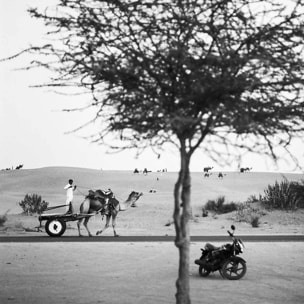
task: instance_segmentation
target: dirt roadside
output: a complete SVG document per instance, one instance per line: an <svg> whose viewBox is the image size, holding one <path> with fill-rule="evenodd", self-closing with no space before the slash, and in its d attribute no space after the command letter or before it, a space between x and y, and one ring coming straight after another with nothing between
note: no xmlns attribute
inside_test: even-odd
<svg viewBox="0 0 304 304"><path fill-rule="evenodd" d="M0 297L0 303L31 304L71 303L76 304L107 303L111 304L132 303L144 303L148 304L161 303L175 303L175 281L177 276L178 253L174 244L169 243L0 243L1 272L0 279L1 288ZM197 267L192 261L199 256L200 252L199 248L205 244L191 243L191 250L190 279L192 303L269 303L273 304L288 303L300 304L304 302L303 282L304 278L304 243L287 242L289 243L247 243L245 252L242 257L247 260L248 270L246 275L241 281L229 281L222 279L219 273L215 273L206 278L199 277Z"/></svg>

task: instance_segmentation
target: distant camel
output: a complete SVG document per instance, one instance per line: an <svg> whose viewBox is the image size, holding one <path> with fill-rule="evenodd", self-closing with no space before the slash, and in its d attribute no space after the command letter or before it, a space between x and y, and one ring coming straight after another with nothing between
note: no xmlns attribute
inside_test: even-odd
<svg viewBox="0 0 304 304"><path fill-rule="evenodd" d="M144 168L143 173L145 175L147 175L149 172L153 172L151 170L147 170L147 168Z"/></svg>
<svg viewBox="0 0 304 304"><path fill-rule="evenodd" d="M125 211L128 207L132 206L143 194L138 192L132 191L125 202L121 203L116 199L112 191L110 190L106 192L99 190L95 192L91 191L91 195L87 196L85 200L80 207L80 214L88 214L101 213L101 215L106 215L106 222L105 227L101 230L97 231L96 235L101 234L104 230L108 228L110 223L110 219L112 218L112 224L114 235L116 238L118 235L115 230L116 222L116 218L119 211ZM87 227L90 217L86 217L83 223L87 231L89 236L93 236ZM80 231L80 226L83 220L83 218L77 222L79 236L83 236Z"/></svg>
<svg viewBox="0 0 304 304"><path fill-rule="evenodd" d="M204 172L207 172L208 174L209 170L210 170L214 169L212 168L214 167L204 167Z"/></svg>
<svg viewBox="0 0 304 304"><path fill-rule="evenodd" d="M221 179L223 178L223 173L221 172L218 173L218 178L222 178Z"/></svg>
<svg viewBox="0 0 304 304"><path fill-rule="evenodd" d="M240 168L240 173L244 173L248 171L248 173L251 169L252 171L252 168L247 167L245 168Z"/></svg>
<svg viewBox="0 0 304 304"><path fill-rule="evenodd" d="M139 171L136 167L133 172L134 174L138 174L139 172Z"/></svg>

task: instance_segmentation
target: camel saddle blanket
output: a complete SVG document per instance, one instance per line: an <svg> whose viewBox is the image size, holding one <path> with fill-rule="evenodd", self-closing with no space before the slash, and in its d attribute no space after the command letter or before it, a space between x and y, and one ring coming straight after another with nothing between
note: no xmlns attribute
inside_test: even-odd
<svg viewBox="0 0 304 304"><path fill-rule="evenodd" d="M86 198L93 199L101 201L101 200L104 201L105 199L109 199L109 198L113 197L113 193L110 189L108 190L107 191L98 189L99 190L93 191L95 190L89 190L89 194L86 197Z"/></svg>

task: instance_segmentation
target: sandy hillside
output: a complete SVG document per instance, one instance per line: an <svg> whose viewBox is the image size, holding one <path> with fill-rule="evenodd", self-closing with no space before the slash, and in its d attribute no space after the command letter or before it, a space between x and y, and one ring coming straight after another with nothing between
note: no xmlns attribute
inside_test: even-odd
<svg viewBox="0 0 304 304"><path fill-rule="evenodd" d="M118 215L117 224L117 232L122 235L174 235L174 225L165 226L172 220L173 202L173 189L178 173L150 173L146 176L142 174L135 175L128 171L104 171L78 168L50 167L41 169L6 171L0 171L0 215L10 209L5 227L0 227L0 234L5 235L36 234L30 231L39 224L36 216L20 216L22 210L18 204L28 192L38 194L52 206L65 203L65 192L63 188L71 177L79 188L75 192L74 203L77 211L89 189L106 189L111 188L119 200L123 201L133 189L144 194L138 202L138 208L132 208ZM217 178L217 173L213 173L209 178L204 178L202 173L192 173L192 204L194 219L191 223L191 234L195 235L210 234L224 234L227 228L233 223L237 225L240 234L260 233L291 234L304 234L304 215L303 210L292 212L264 211L261 215L259 228L253 228L247 223L238 223L234 213L224 215L201 217L201 209L208 199L215 199L220 196L225 196L226 201L243 202L250 196L262 194L267 185L286 178L290 180L301 180L304 176L299 174L258 173L254 172L241 174L237 172L226 172L223 179ZM93 234L104 225L100 216L95 216L90 220L89 225ZM70 222L65 235L77 235L76 222ZM105 231L105 235L112 235L112 229ZM51 212L64 212L63 208ZM155 189L156 193L150 193L150 189Z"/></svg>

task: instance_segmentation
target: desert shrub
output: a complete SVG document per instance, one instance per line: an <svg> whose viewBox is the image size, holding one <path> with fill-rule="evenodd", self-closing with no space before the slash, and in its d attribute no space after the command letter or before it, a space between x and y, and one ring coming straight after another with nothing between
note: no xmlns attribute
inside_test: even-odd
<svg viewBox="0 0 304 304"><path fill-rule="evenodd" d="M19 205L22 209L24 214L31 215L36 213L40 214L47 209L49 203L43 200L42 200L41 196L36 194L31 194L33 195L26 194L24 198L20 203L19 201Z"/></svg>
<svg viewBox="0 0 304 304"><path fill-rule="evenodd" d="M216 209L216 204L215 200L208 200L206 204L204 205L203 210L204 212L204 210L215 211Z"/></svg>
<svg viewBox="0 0 304 304"><path fill-rule="evenodd" d="M259 220L261 216L265 215L265 212L262 210L258 208L254 208L250 202L246 201L245 203L238 204L238 207L236 213L235 220L238 222L244 222L249 223L253 225L253 222L257 221L258 218Z"/></svg>
<svg viewBox="0 0 304 304"><path fill-rule="evenodd" d="M291 182L290 186L291 188L291 190L294 196L293 199L293 204L294 204L293 208L304 208L304 180L300 181L302 182Z"/></svg>
<svg viewBox="0 0 304 304"><path fill-rule="evenodd" d="M274 185L268 185L267 189L264 192L264 196L261 197L261 202L266 208L271 209L289 209L304 208L304 181L298 182L291 182L286 179L280 182L280 183L276 181Z"/></svg>
<svg viewBox="0 0 304 304"><path fill-rule="evenodd" d="M260 202L261 198L261 194L259 198L256 197L256 195L251 195L247 198L246 202L250 204L251 204L255 203Z"/></svg>
<svg viewBox="0 0 304 304"><path fill-rule="evenodd" d="M237 204L233 202L227 203L225 205L225 198L224 196L220 196L215 200L208 200L204 207L203 206L203 210L206 209L204 210L212 211L219 214L228 213L237 210Z"/></svg>
<svg viewBox="0 0 304 304"><path fill-rule="evenodd" d="M8 211L2 215L0 215L0 227L4 226L4 225L7 220L7 215Z"/></svg>
<svg viewBox="0 0 304 304"><path fill-rule="evenodd" d="M208 215L208 211L204 208L202 208L202 217L207 217Z"/></svg>
<svg viewBox="0 0 304 304"><path fill-rule="evenodd" d="M255 228L259 227L260 221L260 217L256 215L254 216L252 216L251 219L250 224L251 222L252 227L256 227Z"/></svg>
<svg viewBox="0 0 304 304"><path fill-rule="evenodd" d="M248 222L250 218L253 211L253 208L247 203L240 203L236 212L236 221L241 222Z"/></svg>

